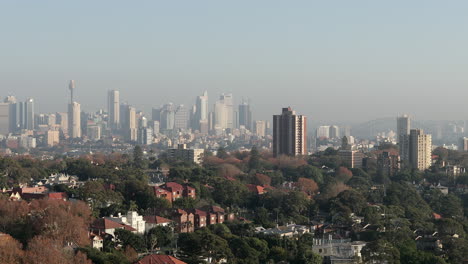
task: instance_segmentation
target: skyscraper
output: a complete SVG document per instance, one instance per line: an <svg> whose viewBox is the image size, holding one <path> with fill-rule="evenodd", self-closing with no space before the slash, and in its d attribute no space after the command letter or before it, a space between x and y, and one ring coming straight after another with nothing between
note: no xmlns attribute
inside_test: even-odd
<svg viewBox="0 0 468 264"><path fill-rule="evenodd" d="M322 126L318 127L316 132L317 138L328 138L326 139L330 138L330 126Z"/></svg>
<svg viewBox="0 0 468 264"><path fill-rule="evenodd" d="M114 130L119 128L120 122L120 108L119 110L120 104L120 100L119 91L115 90L111 90L109 91L108 92L108 102L109 126Z"/></svg>
<svg viewBox="0 0 468 264"><path fill-rule="evenodd" d="M122 106L121 104L122 118L122 123L121 121L123 131L125 135L126 140L129 141L136 141L137 139L137 132L138 134L137 124L136 109L133 107L129 105L123 104Z"/></svg>
<svg viewBox="0 0 468 264"><path fill-rule="evenodd" d="M330 128L329 132L330 138L340 138L339 127L335 125L331 125L333 126L330 126Z"/></svg>
<svg viewBox="0 0 468 264"><path fill-rule="evenodd" d="M430 168L431 164L432 144L432 137L428 134L424 134L423 130L419 129L411 129L409 139L409 161L412 168L417 169L422 171Z"/></svg>
<svg viewBox="0 0 468 264"><path fill-rule="evenodd" d="M177 129L182 129L184 130L188 128L188 122L189 124L188 117L188 113L189 115L187 108L183 105L179 105L175 113L174 120L174 128Z"/></svg>
<svg viewBox="0 0 468 264"><path fill-rule="evenodd" d="M68 127L69 137L72 138L81 138L81 113L80 104L76 102L74 102L69 104L68 111Z"/></svg>
<svg viewBox="0 0 468 264"><path fill-rule="evenodd" d="M294 111L290 107L282 109L282 115L273 115L273 153L275 157L282 155L296 156L299 155L307 155L307 144L306 140L307 136L306 129L306 117L302 115L296 115L295 111Z"/></svg>
<svg viewBox="0 0 468 264"><path fill-rule="evenodd" d="M208 95L207 91L204 91L203 95L197 97L196 101L195 114L194 119L195 117L194 125L195 125L194 129L196 129L200 130L200 122L204 122L208 121L208 110L209 112L208 105Z"/></svg>
<svg viewBox="0 0 468 264"><path fill-rule="evenodd" d="M238 124L239 122L239 126L244 126L246 129L251 130L252 130L252 115L249 103L244 101L243 103L239 105L238 113L239 119Z"/></svg>
<svg viewBox="0 0 468 264"><path fill-rule="evenodd" d="M170 130L174 129L175 117L175 111L173 103L169 103L164 105L160 114L161 118L160 119L160 128L163 130Z"/></svg>
<svg viewBox="0 0 468 264"><path fill-rule="evenodd" d="M0 103L0 135L4 135L5 136L9 134L10 130L10 104L8 103Z"/></svg>
<svg viewBox="0 0 468 264"><path fill-rule="evenodd" d="M406 162L409 162L409 137L410 133L411 125L410 117L407 115L402 115L404 116L397 117L397 138L400 151L400 155L402 160Z"/></svg>
<svg viewBox="0 0 468 264"><path fill-rule="evenodd" d="M220 99L220 101L222 101L225 107L226 111L226 128L234 128L234 116L233 101L233 97L231 93L227 94L221 94Z"/></svg>
<svg viewBox="0 0 468 264"><path fill-rule="evenodd" d="M34 114L34 99L30 98L28 98L24 104L25 121L24 123L25 127L24 128L28 130L34 130L35 124L34 119L35 121Z"/></svg>
<svg viewBox="0 0 468 264"><path fill-rule="evenodd" d="M69 84L70 96L70 102L68 108L68 129L69 137L72 138L81 138L81 109L80 104L74 101L75 80L70 80Z"/></svg>

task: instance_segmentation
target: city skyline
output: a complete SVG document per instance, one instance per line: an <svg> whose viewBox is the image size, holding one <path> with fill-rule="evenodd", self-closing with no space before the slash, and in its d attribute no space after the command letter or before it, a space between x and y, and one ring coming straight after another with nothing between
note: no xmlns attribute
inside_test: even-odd
<svg viewBox="0 0 468 264"><path fill-rule="evenodd" d="M0 95L14 94L19 98L34 97L39 112L66 111L67 106L62 103L68 96L62 85L66 80L77 79L76 98L88 112L103 107L107 90L119 90L126 101L148 112L152 107L168 102L177 102L181 95L190 100L205 90L210 94L230 93L246 96L259 105L256 112L260 119L265 119L286 101L314 120L324 120L358 122L375 119L381 116L393 117L397 113L410 113L419 119L465 119L465 88L468 83L464 70L467 40L465 32L467 20L462 7L434 1L393 2L389 3L365 2L335 4L310 1L300 1L293 5L286 3L253 3L249 2L223 3L212 1L180 4L154 1L134 5L130 3L101 1L89 9L86 1L72 4L51 1L50 5L27 1L23 3L7 2L0 4L2 24L11 26L5 29L0 72L4 73L0 81ZM426 95L423 100L416 100L423 91ZM75 16L69 20L70 9ZM188 105L189 100L179 102ZM464 7L468 3L458 2Z"/></svg>

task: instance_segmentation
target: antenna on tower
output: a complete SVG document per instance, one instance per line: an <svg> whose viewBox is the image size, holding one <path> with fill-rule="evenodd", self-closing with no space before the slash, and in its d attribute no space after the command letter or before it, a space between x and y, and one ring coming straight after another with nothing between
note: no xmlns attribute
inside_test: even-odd
<svg viewBox="0 0 468 264"><path fill-rule="evenodd" d="M71 102L73 105L74 100L74 96L75 82L74 80L70 80L69 85L69 89L71 93Z"/></svg>

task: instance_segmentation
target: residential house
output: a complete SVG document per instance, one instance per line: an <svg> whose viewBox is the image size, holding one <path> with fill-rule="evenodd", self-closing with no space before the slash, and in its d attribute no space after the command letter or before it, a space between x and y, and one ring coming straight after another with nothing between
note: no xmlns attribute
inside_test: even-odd
<svg viewBox="0 0 468 264"><path fill-rule="evenodd" d="M152 215L150 216L145 216L142 218L146 221L145 226L146 231L148 231L153 228L159 226L163 226L161 227L168 226L169 226L171 222L174 222L171 220L163 217L157 216Z"/></svg>

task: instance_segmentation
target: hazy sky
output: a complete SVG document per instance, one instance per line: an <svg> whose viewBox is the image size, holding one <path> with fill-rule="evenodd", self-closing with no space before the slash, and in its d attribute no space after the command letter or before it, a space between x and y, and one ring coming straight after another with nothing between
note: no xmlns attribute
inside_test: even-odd
<svg viewBox="0 0 468 264"><path fill-rule="evenodd" d="M269 118L284 106L290 106L314 120L359 121L406 113L421 119L468 119L468 1L407 1L344 0L340 1L211 0L121 1L83 1L47 0L15 1L2 0L0 4L0 95L14 94L20 99L30 96L36 99L37 109L44 112L65 111L68 97L67 85L68 79L75 79L77 84L76 97L84 110L93 110L106 106L106 90L120 89L122 100L145 110L169 101L176 103L192 104L196 95L207 89L210 96L210 106L221 91L232 92L238 101L242 96L251 98L256 118Z"/></svg>

